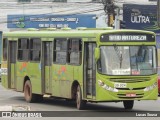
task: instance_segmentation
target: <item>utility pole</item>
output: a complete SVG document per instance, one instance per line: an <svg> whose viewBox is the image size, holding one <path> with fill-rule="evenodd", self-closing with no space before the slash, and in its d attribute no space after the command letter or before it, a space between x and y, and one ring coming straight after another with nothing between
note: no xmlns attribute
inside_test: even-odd
<svg viewBox="0 0 160 120"><path fill-rule="evenodd" d="M157 22L159 28L160 26L160 0L157 0Z"/></svg>
<svg viewBox="0 0 160 120"><path fill-rule="evenodd" d="M114 0L102 0L102 2L104 5L104 10L108 15L108 25L109 27L113 27L114 22L115 18L115 10L114 12L115 7L113 1Z"/></svg>
<svg viewBox="0 0 160 120"><path fill-rule="evenodd" d="M120 22L119 18L120 8L116 8L115 13L116 11L115 15L116 13L115 17L114 24L114 29L119 29L120 27Z"/></svg>

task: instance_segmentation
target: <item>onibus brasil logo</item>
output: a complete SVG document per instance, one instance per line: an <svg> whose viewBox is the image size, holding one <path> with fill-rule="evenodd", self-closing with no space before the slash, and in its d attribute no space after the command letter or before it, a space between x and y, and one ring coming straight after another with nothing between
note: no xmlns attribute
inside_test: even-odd
<svg viewBox="0 0 160 120"><path fill-rule="evenodd" d="M25 23L24 22L25 18L23 17L21 17L21 19L20 17L16 23L16 26L20 28L24 28L25 27Z"/></svg>

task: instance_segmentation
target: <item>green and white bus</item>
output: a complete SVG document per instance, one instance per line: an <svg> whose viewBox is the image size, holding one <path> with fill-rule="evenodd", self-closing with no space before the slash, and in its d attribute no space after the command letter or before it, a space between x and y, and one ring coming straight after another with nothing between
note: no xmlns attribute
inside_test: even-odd
<svg viewBox="0 0 160 120"><path fill-rule="evenodd" d="M134 100L156 100L158 95L157 80L157 55L155 34L152 32L137 30L115 30L108 28L93 29L89 28L79 28L75 29L63 29L59 30L54 29L40 30L36 29L25 31L8 32L4 33L2 42L3 46L2 51L2 85L7 88L17 91L24 92L24 97L27 102L36 102L42 100L44 95L48 95L53 97L76 100L77 109L83 109L87 102L123 102L124 108L127 109L132 109L134 104Z"/></svg>

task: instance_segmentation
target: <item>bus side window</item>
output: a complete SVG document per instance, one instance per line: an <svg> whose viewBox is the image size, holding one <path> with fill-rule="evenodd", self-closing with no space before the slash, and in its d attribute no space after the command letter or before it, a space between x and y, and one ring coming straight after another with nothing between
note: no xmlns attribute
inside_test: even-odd
<svg viewBox="0 0 160 120"><path fill-rule="evenodd" d="M74 64L78 65L81 64L82 54L82 44L81 39L77 38L71 38L73 39L69 39L68 55L68 63L70 64Z"/></svg>
<svg viewBox="0 0 160 120"><path fill-rule="evenodd" d="M40 53L41 49L41 40L38 38L32 38L30 41L30 60L33 61L40 61L41 53L40 55L41 51Z"/></svg>
<svg viewBox="0 0 160 120"><path fill-rule="evenodd" d="M3 60L6 61L7 59L7 42L8 42L7 38L4 38L3 41Z"/></svg>
<svg viewBox="0 0 160 120"><path fill-rule="evenodd" d="M28 61L29 59L29 39L27 38L19 38L18 41L18 60L23 61Z"/></svg>
<svg viewBox="0 0 160 120"><path fill-rule="evenodd" d="M54 42L54 59L53 60L55 63L66 64L67 56L67 38L56 38Z"/></svg>

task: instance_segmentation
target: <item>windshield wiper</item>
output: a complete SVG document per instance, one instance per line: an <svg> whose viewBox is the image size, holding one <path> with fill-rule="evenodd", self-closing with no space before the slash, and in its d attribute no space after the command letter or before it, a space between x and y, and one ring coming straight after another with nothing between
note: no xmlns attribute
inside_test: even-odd
<svg viewBox="0 0 160 120"><path fill-rule="evenodd" d="M120 69L122 67L122 63L123 59L122 54L119 49L116 45L114 45L114 49L115 49L117 55L120 62Z"/></svg>

